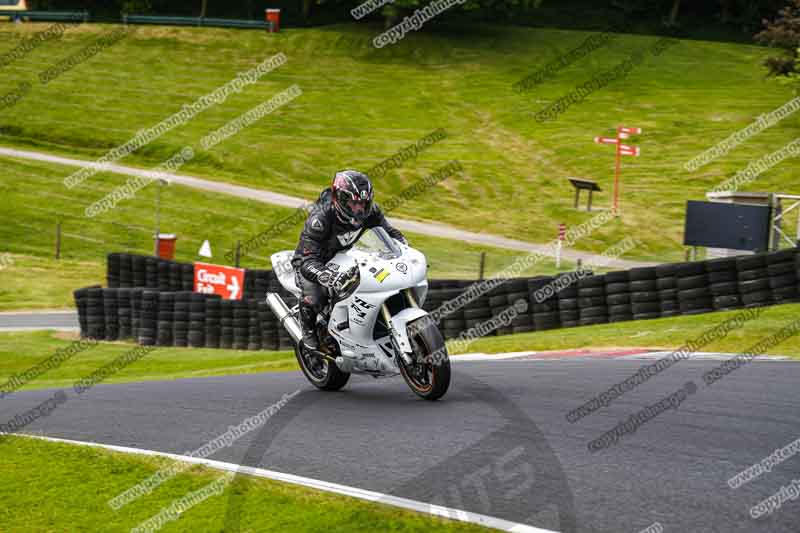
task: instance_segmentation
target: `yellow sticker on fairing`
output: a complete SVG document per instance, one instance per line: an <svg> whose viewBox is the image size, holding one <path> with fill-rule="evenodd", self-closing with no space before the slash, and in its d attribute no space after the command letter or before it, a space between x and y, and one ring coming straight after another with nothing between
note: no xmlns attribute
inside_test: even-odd
<svg viewBox="0 0 800 533"><path fill-rule="evenodd" d="M383 269L379 270L376 274L375 272L374 278L380 283L382 283L390 274L391 273Z"/></svg>

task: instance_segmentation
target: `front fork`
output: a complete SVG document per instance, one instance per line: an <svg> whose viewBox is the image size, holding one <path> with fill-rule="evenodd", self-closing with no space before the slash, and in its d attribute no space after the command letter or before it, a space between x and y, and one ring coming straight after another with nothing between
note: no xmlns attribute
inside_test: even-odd
<svg viewBox="0 0 800 533"><path fill-rule="evenodd" d="M402 359L403 363L407 366L413 365L415 363L414 358L405 351L402 348L397 340L398 334L393 324L391 314L385 302L381 307L382 316L390 333L390 336L393 348L396 354ZM403 293L409 305L409 308L416 309L420 309L410 289L405 289ZM409 344L412 339L409 338Z"/></svg>

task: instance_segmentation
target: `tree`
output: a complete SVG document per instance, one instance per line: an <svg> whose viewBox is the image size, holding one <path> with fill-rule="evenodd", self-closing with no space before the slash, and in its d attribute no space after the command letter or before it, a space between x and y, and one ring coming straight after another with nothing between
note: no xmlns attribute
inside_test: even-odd
<svg viewBox="0 0 800 533"><path fill-rule="evenodd" d="M756 42L781 49L782 54L766 59L765 64L773 76L786 76L797 72L798 52L800 45L800 0L792 0L789 5L779 11L779 16L772 21L764 20L765 29L755 36Z"/></svg>

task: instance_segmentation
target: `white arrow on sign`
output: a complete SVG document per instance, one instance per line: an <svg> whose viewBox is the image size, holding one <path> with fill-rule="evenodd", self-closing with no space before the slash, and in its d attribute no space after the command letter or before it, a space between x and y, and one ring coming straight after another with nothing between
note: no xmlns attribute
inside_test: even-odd
<svg viewBox="0 0 800 533"><path fill-rule="evenodd" d="M198 255L205 257L210 258L212 257L212 253L209 241L205 240L202 245L199 251L198 250Z"/></svg>
<svg viewBox="0 0 800 533"><path fill-rule="evenodd" d="M226 287L230 294L230 300L238 299L238 296L240 289L236 276L232 276L232 283Z"/></svg>

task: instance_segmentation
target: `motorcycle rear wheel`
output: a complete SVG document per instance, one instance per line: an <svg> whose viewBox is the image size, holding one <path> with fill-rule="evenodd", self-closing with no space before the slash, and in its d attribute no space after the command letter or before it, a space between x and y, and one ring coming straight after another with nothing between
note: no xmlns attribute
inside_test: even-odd
<svg viewBox="0 0 800 533"><path fill-rule="evenodd" d="M407 367L402 358L398 358L400 372L407 384L416 395L426 400L433 401L443 397L450 385L451 373L449 357L447 353L444 340L438 328L434 324L429 324L418 332L411 340L415 362Z"/></svg>
<svg viewBox="0 0 800 533"><path fill-rule="evenodd" d="M322 390L329 391L337 391L344 387L347 383L351 374L341 371L333 361L323 360L319 366L313 365L306 352L304 346L301 344L295 347L295 354L302 371L311 384Z"/></svg>

